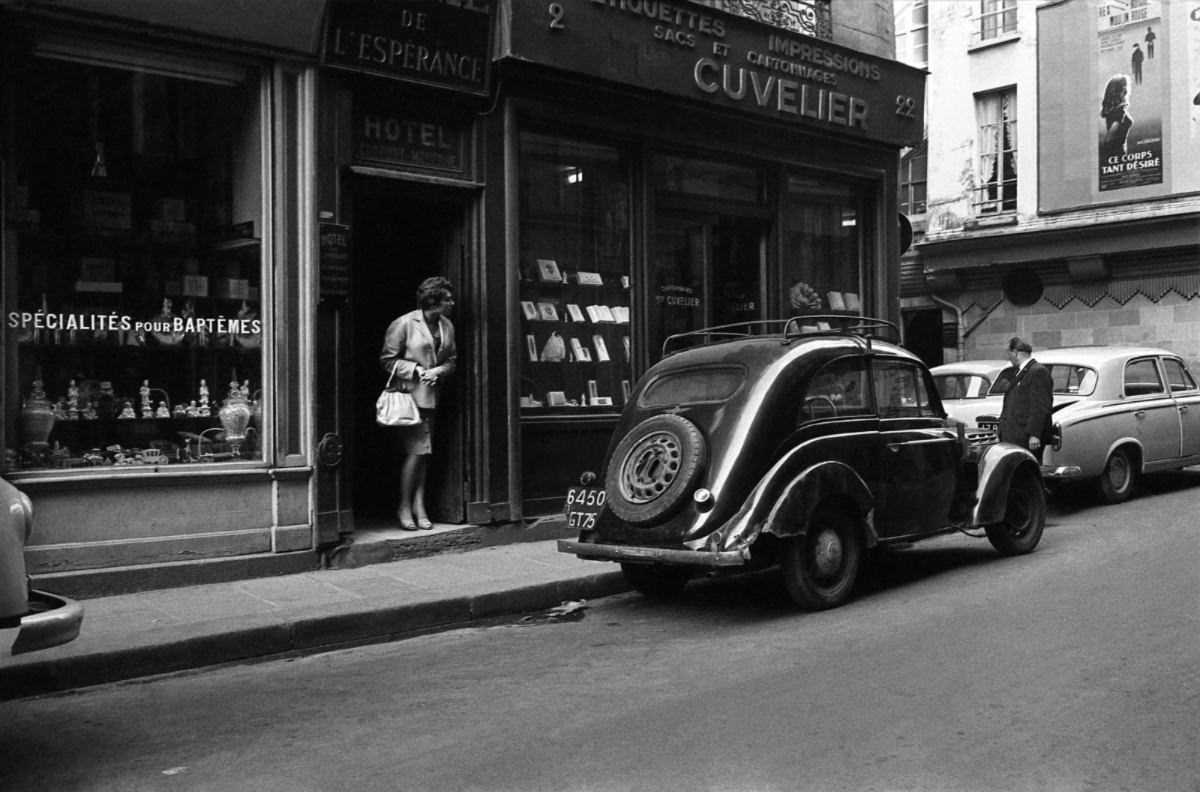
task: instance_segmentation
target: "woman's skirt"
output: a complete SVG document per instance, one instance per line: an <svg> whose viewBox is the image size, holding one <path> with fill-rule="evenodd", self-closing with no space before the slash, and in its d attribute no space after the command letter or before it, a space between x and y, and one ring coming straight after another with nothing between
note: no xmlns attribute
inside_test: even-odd
<svg viewBox="0 0 1200 792"><path fill-rule="evenodd" d="M396 430L399 434L401 445L401 449L405 455L430 455L432 451L432 432L435 410L431 408L418 408L421 418L421 423L412 426L401 427Z"/></svg>

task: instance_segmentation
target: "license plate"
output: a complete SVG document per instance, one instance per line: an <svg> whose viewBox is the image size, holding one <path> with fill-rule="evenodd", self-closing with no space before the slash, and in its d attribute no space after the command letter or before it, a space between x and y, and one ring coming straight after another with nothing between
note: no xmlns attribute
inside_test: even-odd
<svg viewBox="0 0 1200 792"><path fill-rule="evenodd" d="M998 432L998 422L991 422L979 421L978 426L980 430L994 432Z"/></svg>
<svg viewBox="0 0 1200 792"><path fill-rule="evenodd" d="M577 530L590 530L596 527L598 516L605 502L606 494L604 490L580 486L569 488L566 504L566 512L568 527Z"/></svg>

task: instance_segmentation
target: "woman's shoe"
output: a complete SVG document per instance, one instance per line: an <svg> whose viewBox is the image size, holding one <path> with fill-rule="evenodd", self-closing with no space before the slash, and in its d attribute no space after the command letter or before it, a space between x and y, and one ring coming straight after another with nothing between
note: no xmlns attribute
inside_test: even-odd
<svg viewBox="0 0 1200 792"><path fill-rule="evenodd" d="M417 525L413 520L412 515L407 515L397 512L397 517L400 529L406 531L417 531Z"/></svg>
<svg viewBox="0 0 1200 792"><path fill-rule="evenodd" d="M426 518L418 518L416 524L419 529L426 530L432 530L433 526L432 522Z"/></svg>

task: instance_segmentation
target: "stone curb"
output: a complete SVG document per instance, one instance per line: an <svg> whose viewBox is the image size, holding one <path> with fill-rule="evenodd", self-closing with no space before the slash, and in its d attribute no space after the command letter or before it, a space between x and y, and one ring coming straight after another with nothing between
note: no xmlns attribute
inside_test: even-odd
<svg viewBox="0 0 1200 792"><path fill-rule="evenodd" d="M179 637L162 642L47 660L31 659L0 670L0 700L10 700L157 675L298 652L324 651L380 639L402 639L426 630L465 625L480 619L549 608L569 600L594 599L628 591L630 587L620 572L608 572L588 576L548 582L483 594L401 605L386 605L374 609L315 615L299 613L287 614L280 620L264 617L218 621L216 629L205 633L203 624L191 628L201 634Z"/></svg>

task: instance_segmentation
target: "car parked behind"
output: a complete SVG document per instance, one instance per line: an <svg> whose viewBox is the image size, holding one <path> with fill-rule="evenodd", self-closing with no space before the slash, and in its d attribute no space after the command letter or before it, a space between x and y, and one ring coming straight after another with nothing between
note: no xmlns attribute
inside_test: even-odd
<svg viewBox="0 0 1200 792"><path fill-rule="evenodd" d="M987 420L999 415L1004 394L1012 382L1015 370L1008 360L975 360L944 364L932 368L931 373L943 406L950 417L962 422L970 429L979 428L979 417L985 416ZM983 429L995 429L990 423Z"/></svg>
<svg viewBox="0 0 1200 792"><path fill-rule="evenodd" d="M899 331L889 322L856 317L826 316L723 326L670 337L664 345L664 358L640 378L618 421L602 471L585 471L567 498L568 522L580 531L577 541L560 540L559 549L585 559L617 561L634 589L653 597L677 594L697 571L737 571L780 565L787 594L799 606L816 609L839 606L851 596L869 548L916 541L952 531L978 529L1002 555L1028 554L1039 544L1045 522L1045 497L1036 457L1017 445L979 440L945 415L928 369L918 358L898 345Z"/></svg>
<svg viewBox="0 0 1200 792"><path fill-rule="evenodd" d="M1096 347L1053 348L1034 356L1050 371L1054 384L1053 437L1042 458L1042 473L1051 485L1074 481L1093 481L1102 500L1115 504L1131 498L1137 476L1200 464L1200 388L1181 357L1167 350L1148 347Z"/></svg>
<svg viewBox="0 0 1200 792"><path fill-rule="evenodd" d="M0 650L14 655L48 648L72 641L79 635L83 617L83 607L75 601L52 594L31 589L25 566L24 549L33 528L33 509L29 498L9 482L0 477L0 599Z"/></svg>

